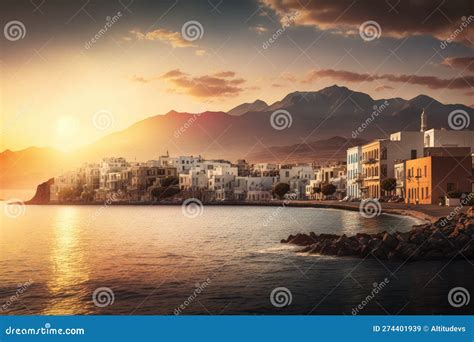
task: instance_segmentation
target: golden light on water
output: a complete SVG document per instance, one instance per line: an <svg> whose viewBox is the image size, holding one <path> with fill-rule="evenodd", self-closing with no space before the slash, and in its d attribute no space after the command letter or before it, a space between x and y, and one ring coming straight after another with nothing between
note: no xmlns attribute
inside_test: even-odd
<svg viewBox="0 0 474 342"><path fill-rule="evenodd" d="M79 220L77 208L71 207L63 207L55 213L54 221L53 242L51 254L51 260L52 276L46 285L50 295L51 301L44 309L43 314L51 315L54 314L77 314L83 312L84 308L84 304L79 293L74 290L80 284L89 280L89 266L85 261L85 256L83 250L79 245L79 240L78 231L76 228L77 221Z"/></svg>

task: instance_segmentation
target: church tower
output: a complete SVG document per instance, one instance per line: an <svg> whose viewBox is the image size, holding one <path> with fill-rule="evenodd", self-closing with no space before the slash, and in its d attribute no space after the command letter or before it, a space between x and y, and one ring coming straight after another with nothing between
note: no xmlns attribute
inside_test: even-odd
<svg viewBox="0 0 474 342"><path fill-rule="evenodd" d="M427 129L427 116L425 112L424 107L421 114L421 125L420 132L425 132Z"/></svg>

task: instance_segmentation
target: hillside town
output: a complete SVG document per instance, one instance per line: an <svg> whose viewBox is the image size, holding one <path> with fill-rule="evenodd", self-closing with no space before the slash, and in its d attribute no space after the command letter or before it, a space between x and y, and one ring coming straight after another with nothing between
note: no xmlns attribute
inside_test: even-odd
<svg viewBox="0 0 474 342"><path fill-rule="evenodd" d="M293 164L261 163L251 164L242 159L233 163L226 160L209 160L199 156L171 156L167 153L157 159L144 162L132 162L120 157L104 158L101 163L84 165L76 170L67 172L55 178L50 186L50 202L93 202L104 201L112 196L116 200L132 203L181 201L187 198L196 198L206 202L235 201L269 201L277 199L360 201L366 199L376 199L382 202L404 202L408 204L421 204L458 205L462 195L472 192L472 155L474 148L474 131L464 130L427 129L427 115L422 111L420 131L401 131L390 134L389 139L377 139L360 146L349 147L346 161L327 165L319 165L315 163Z"/></svg>

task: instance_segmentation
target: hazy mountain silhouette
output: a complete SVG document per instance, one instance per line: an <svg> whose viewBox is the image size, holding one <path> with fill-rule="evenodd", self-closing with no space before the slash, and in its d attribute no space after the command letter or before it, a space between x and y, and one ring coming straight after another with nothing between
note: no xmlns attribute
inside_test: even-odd
<svg viewBox="0 0 474 342"><path fill-rule="evenodd" d="M99 161L102 156L122 156L132 160L143 160L156 159L167 151L172 155L201 155L207 158L223 158L231 160L245 158L253 161L274 159L285 160L295 144L308 143L315 143L314 148L299 146L298 153L306 160L324 160L330 156L332 147L340 143L334 141L330 143L316 143L333 137L350 138L353 132L370 116L374 109L386 103L385 108L365 130L357 137L365 140L377 137L383 138L392 132L400 130L418 130L420 123L419 117L423 107L428 114L428 128L449 128L447 119L450 112L456 109L462 109L472 116L474 109L463 105L443 104L426 95L420 95L408 100L398 98L374 100L369 95L336 85L314 92L293 92L269 106L259 99L253 103L240 105L228 112L206 112L199 114L171 112L144 119L121 131L112 133L93 143L72 153L66 154L49 149L29 149L17 152L5 151L0 154L0 162L3 170L0 181L1 188L14 188L20 186L34 186L38 183L46 180L63 170L86 161ZM271 124L272 113L277 110L287 111L291 116L291 127L277 131ZM340 159L344 157L344 146L337 154ZM348 142L344 138L341 143Z"/></svg>

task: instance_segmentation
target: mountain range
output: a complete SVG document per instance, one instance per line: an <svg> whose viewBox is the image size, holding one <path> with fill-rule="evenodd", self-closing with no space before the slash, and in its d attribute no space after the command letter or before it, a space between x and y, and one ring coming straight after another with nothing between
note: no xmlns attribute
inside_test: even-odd
<svg viewBox="0 0 474 342"><path fill-rule="evenodd" d="M259 161L291 162L296 161L330 161L344 159L346 148L374 138L385 138L392 132L403 130L420 130L420 114L423 108L428 117L428 128L448 128L448 115L452 110L462 109L472 116L474 112L472 108L459 104L443 104L426 95L420 95L408 100L396 98L374 100L368 95L335 85L315 92L294 92L287 95L281 100L269 105L261 100L242 104L226 112L205 112L198 114L171 111L163 115L156 115L140 121L123 130L112 133L89 145L72 152L65 153L49 148L31 148L13 152L7 149L0 154L1 169L0 188L31 188L63 171L86 162L96 162L106 156L123 156L130 160L145 160L156 159L168 151L172 155L201 155L206 158L224 158L232 161L242 158L252 162ZM276 129L272 115L275 111L287 117L283 129ZM371 116L375 119L359 134L354 135L354 131ZM376 118L372 115L374 108L380 111Z"/></svg>

